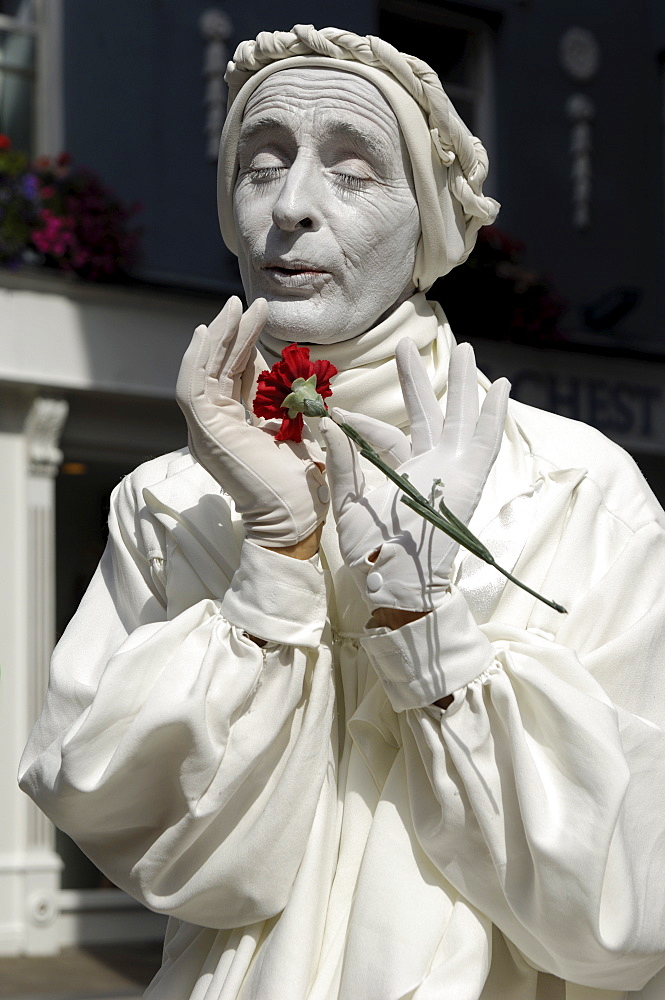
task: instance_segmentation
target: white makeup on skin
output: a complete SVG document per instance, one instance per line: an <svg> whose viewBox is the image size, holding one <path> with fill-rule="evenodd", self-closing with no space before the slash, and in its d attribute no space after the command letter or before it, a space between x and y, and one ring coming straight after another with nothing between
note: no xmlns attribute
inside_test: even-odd
<svg viewBox="0 0 665 1000"><path fill-rule="evenodd" d="M269 301L268 333L287 342L329 343L357 337L413 291L412 276L420 223L408 159L395 115L380 91L369 81L355 74L319 67L287 69L267 77L249 99L241 127L238 178L234 194L234 212L238 235L240 272L249 303L261 295Z"/></svg>

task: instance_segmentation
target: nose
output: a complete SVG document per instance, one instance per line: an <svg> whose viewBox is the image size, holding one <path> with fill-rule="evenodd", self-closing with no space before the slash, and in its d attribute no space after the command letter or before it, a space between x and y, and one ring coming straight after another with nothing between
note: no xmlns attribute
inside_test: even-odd
<svg viewBox="0 0 665 1000"><path fill-rule="evenodd" d="M299 229L315 230L319 228L322 218L318 174L315 164L311 159L299 154L289 168L283 181L273 208L272 217L276 226L285 231L293 232Z"/></svg>

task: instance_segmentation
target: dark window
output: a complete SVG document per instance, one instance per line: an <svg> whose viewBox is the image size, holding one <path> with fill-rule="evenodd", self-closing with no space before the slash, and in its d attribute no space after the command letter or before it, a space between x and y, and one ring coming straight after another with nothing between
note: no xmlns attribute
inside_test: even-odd
<svg viewBox="0 0 665 1000"><path fill-rule="evenodd" d="M0 0L0 132L9 136L15 147L32 155L35 149L36 69L38 40L37 5L33 0Z"/></svg>
<svg viewBox="0 0 665 1000"><path fill-rule="evenodd" d="M436 71L458 113L473 133L479 135L486 144L491 141L492 122L491 103L491 75L490 71L492 34L491 28L483 21L440 5L399 0L384 0L379 9L379 35L400 50L424 60Z"/></svg>

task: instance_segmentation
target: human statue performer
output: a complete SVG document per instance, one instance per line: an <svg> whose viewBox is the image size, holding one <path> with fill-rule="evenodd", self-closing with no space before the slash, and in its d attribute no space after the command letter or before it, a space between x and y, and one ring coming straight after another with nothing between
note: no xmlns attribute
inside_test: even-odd
<svg viewBox="0 0 665 1000"><path fill-rule="evenodd" d="M169 919L162 968L145 995L152 1000L608 1000L663 997L653 982L665 962L664 515L630 457L594 429L508 400L505 380L490 386L426 292L436 278L468 258L479 226L493 222L499 205L482 193L487 153L459 119L432 69L375 37L298 25L240 44L227 71L230 107L220 147L219 208L223 238L238 258L249 309L233 297L209 327L199 327L183 362L177 394L188 423L190 448L147 462L122 481L112 498L108 547L86 595L54 654L48 698L21 763L21 786L114 883ZM252 416L256 380L292 343L319 375L334 366L328 417L304 419L302 440L285 435L278 418ZM513 584L414 512L341 430L340 421L356 429L388 464L425 490L442 491L451 509L520 580L566 606L563 615Z"/></svg>

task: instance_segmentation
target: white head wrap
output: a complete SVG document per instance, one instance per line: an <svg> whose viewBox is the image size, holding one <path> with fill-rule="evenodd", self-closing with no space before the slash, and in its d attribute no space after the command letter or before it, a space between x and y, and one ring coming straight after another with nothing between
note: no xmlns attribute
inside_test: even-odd
<svg viewBox="0 0 665 1000"><path fill-rule="evenodd" d="M500 205L481 191L488 169L488 156L481 142L468 131L445 93L437 75L425 62L404 54L378 37L358 35L331 27L318 30L310 25L295 25L291 32L261 32L255 40L241 42L227 68L225 79L229 87L228 113L221 140L218 174L218 208L222 235L228 248L237 255L236 235L233 214L233 194L238 168L237 149L242 118L249 97L266 77L277 71L298 66L326 66L366 77L381 91L395 113L410 157L421 222L421 235L418 246L413 278L418 290L427 290L435 280L466 260L474 246L479 227L494 222Z"/></svg>

